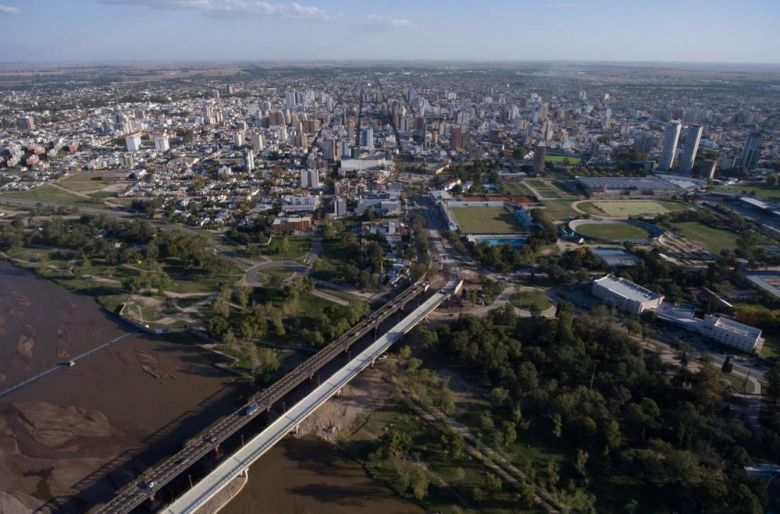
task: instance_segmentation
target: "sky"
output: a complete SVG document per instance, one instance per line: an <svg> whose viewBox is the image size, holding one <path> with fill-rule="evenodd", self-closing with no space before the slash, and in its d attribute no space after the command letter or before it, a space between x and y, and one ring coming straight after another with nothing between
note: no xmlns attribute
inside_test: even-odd
<svg viewBox="0 0 780 514"><path fill-rule="evenodd" d="M251 0L0 0L0 63L51 63L153 61L426 60L487 61L626 61L780 63L780 0L300 0L296 2Z"/></svg>

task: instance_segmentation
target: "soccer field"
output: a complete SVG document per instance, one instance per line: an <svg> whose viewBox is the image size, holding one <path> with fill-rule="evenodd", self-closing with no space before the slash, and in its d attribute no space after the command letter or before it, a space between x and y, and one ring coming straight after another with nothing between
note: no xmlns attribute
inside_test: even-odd
<svg viewBox="0 0 780 514"><path fill-rule="evenodd" d="M685 208L682 204L666 201L640 200L605 200L603 201L596 201L584 202L579 205L580 209L590 214L614 217L624 217L644 215L654 215L663 214Z"/></svg>
<svg viewBox="0 0 780 514"><path fill-rule="evenodd" d="M578 225L576 228L576 232L585 237L607 241L631 241L648 239L649 235L647 231L639 227L626 223L615 222L617 223L594 223Z"/></svg>
<svg viewBox="0 0 780 514"><path fill-rule="evenodd" d="M522 227L515 217L503 207L454 207L450 209L457 220L462 232L466 233L485 234L505 234L514 233L522 231Z"/></svg>
<svg viewBox="0 0 780 514"><path fill-rule="evenodd" d="M709 252L718 253L722 250L734 250L737 246L738 235L733 232L711 227L698 222L678 222L671 225L689 240L700 243L706 247Z"/></svg>

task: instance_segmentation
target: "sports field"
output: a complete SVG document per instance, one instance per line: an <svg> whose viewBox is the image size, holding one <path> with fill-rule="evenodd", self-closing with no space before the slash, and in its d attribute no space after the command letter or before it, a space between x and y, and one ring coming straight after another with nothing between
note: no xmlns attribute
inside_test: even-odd
<svg viewBox="0 0 780 514"><path fill-rule="evenodd" d="M457 220L462 232L466 233L485 234L504 234L522 232L522 227L513 215L503 207L455 207L450 209Z"/></svg>
<svg viewBox="0 0 780 514"><path fill-rule="evenodd" d="M555 155L545 155L545 162L558 163L563 163L566 161L572 165L577 165L581 163L581 158L575 156Z"/></svg>
<svg viewBox="0 0 780 514"><path fill-rule="evenodd" d="M592 223L579 225L576 229L577 233L587 238L609 241L623 241L642 240L646 239L650 236L647 231L639 227L626 223L614 222L616 223Z"/></svg>
<svg viewBox="0 0 780 514"><path fill-rule="evenodd" d="M658 215L686 208L685 204L667 201L643 200L606 200L602 201L594 200L596 201L583 202L578 205L579 209L586 213L599 216L620 217L624 217L646 215Z"/></svg>
<svg viewBox="0 0 780 514"><path fill-rule="evenodd" d="M679 222L672 224L673 228L686 238L692 241L701 243L710 253L719 253L722 249L733 250L737 247L738 235L733 232L721 229L713 228L698 222Z"/></svg>

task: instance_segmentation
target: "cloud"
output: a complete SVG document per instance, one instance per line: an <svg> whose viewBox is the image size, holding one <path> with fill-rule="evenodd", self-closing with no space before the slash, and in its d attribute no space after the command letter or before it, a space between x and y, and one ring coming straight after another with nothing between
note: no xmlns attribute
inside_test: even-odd
<svg viewBox="0 0 780 514"><path fill-rule="evenodd" d="M0 4L0 15L12 15L19 14L22 12L16 7L3 4Z"/></svg>
<svg viewBox="0 0 780 514"><path fill-rule="evenodd" d="M578 4L573 2L560 2L556 3L548 3L545 5L549 8L573 8L578 6Z"/></svg>
<svg viewBox="0 0 780 514"><path fill-rule="evenodd" d="M402 28L411 26L411 22L405 18L396 18L378 15L356 16L350 16L328 12L318 7L299 4L295 2L287 3L273 3L260 0L96 0L104 4L136 6L158 9L175 9L196 11L206 15L224 17L243 17L247 16L276 17L318 21L330 21L372 27Z"/></svg>

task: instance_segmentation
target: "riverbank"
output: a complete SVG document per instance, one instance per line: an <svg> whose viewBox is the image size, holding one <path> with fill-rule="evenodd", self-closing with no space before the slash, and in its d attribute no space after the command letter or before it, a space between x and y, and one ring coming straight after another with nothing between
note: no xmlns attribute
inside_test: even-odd
<svg viewBox="0 0 780 514"><path fill-rule="evenodd" d="M120 341L82 360L72 367L64 366L0 399L0 512L26 513L42 508L59 512L86 512L90 506L109 498L115 489L144 470L162 456L178 449L180 444L235 405L235 396L241 394L242 383L214 366L212 356L193 345L182 345L149 335L138 334L104 312L90 297L76 294L9 264L0 262L0 339L11 343L0 345L0 382L9 387L120 337Z"/></svg>

